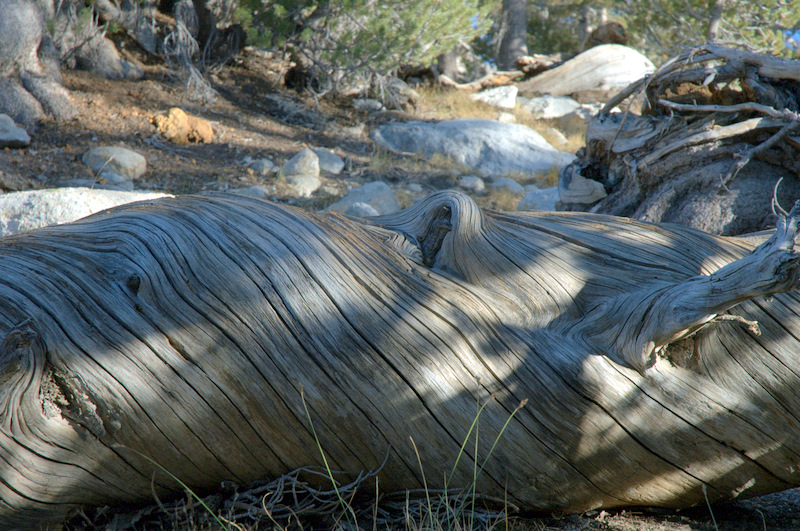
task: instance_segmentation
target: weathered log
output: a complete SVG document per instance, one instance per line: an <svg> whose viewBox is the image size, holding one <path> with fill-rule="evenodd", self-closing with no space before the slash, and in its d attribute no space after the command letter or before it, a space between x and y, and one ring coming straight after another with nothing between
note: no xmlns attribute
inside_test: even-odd
<svg viewBox="0 0 800 531"><path fill-rule="evenodd" d="M799 146L800 106L796 80L800 77L800 62L709 44L687 51L664 64L651 76L631 85L614 97L587 126L586 147L572 166L563 171L561 186L565 191L563 208L627 216L646 221L682 223L714 234L733 235L762 230L776 219L770 207L776 183L782 181L777 194L780 203L800 196L800 160L796 155ZM611 114L611 109L624 100L643 92L646 105L641 116L634 114ZM605 194L586 194L584 190L595 190L601 185ZM571 183L577 183L576 190L570 190Z"/></svg>
<svg viewBox="0 0 800 531"><path fill-rule="evenodd" d="M800 298L796 289L800 257L792 249L797 229L797 211L757 250L745 240L718 238L690 229L580 213L533 212L510 214L482 211L464 194L442 191L397 214L360 222L332 214L321 216L240 196L188 196L127 205L72 223L0 239L0 528L59 520L74 506L144 500L180 488L154 461L195 490L276 475L322 462L310 423L332 468L351 478L386 461L379 474L382 492L422 487L422 475L409 436L414 438L429 488L441 488L481 403L494 396L481 415L477 454L472 440L447 486L460 488L473 482L474 464L484 465L476 489L527 509L570 511L629 505L688 506L702 502L752 496L800 485ZM528 401L502 429L513 410ZM483 463L498 435L492 458Z"/></svg>
<svg viewBox="0 0 800 531"><path fill-rule="evenodd" d="M567 95L586 102L606 101L610 96L655 70L654 65L645 56L630 48L617 44L603 44L589 49L553 68L547 70L518 84L519 91L523 95L549 94L554 95Z"/></svg>

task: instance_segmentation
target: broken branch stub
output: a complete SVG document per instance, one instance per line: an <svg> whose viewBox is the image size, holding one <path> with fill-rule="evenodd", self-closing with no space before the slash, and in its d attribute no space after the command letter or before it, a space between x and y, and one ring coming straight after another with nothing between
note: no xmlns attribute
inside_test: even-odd
<svg viewBox="0 0 800 531"><path fill-rule="evenodd" d="M800 255L794 249L800 213L800 203L796 203L788 217L781 217L776 231L771 238L753 251L750 255L728 264L711 274L694 277L681 282L650 285L638 292L629 293L609 300L590 310L578 326L579 333L587 338L591 344L620 363L643 373L656 362L657 355L670 344L690 336L716 319L718 315L746 300L797 290L800 261Z"/></svg>
<svg viewBox="0 0 800 531"><path fill-rule="evenodd" d="M345 483L378 468L383 493L423 487L421 464L430 489L472 486L477 463L483 468L474 491L528 510L584 511L593 508L638 505L678 507L762 494L800 485L800 375L800 296L790 289L796 282L795 213L770 243L756 249L744 240L717 238L690 229L580 213L501 213L482 210L465 194L440 191L399 213L362 222L332 214L320 216L254 199L225 195L180 197L123 206L76 222L0 239L0 528L58 521L80 505L147 501L184 490L173 476L197 492L218 488L220 481L247 482L322 464L317 439L330 465ZM672 341L687 334L682 357L646 357L655 348L673 349ZM477 410L491 396L480 417L480 439L463 445ZM727 307L735 322L704 326ZM753 336L741 323L759 322L761 336ZM460 449L467 449L450 475Z"/></svg>

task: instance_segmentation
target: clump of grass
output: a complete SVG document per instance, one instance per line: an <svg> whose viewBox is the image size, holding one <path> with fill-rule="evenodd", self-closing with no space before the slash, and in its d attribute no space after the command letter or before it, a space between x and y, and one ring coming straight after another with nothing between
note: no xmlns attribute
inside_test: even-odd
<svg viewBox="0 0 800 531"><path fill-rule="evenodd" d="M483 102L475 101L470 98L472 91L457 90L441 87L424 87L419 90L421 97L416 111L425 118L442 120L464 118L497 119L500 112L507 112L513 115L516 123L526 126L540 134L550 143L560 150L574 153L585 145L584 132L580 131L565 135L567 140L566 144L562 146L560 141L553 136L552 129L558 129L554 120L536 119L528 112L518 106L513 109L499 109Z"/></svg>
<svg viewBox="0 0 800 531"><path fill-rule="evenodd" d="M468 117L472 118L497 119L498 109L483 102L475 101L470 98L471 91L457 90L436 86L419 88L420 100L417 106L417 112L428 118L434 118L442 120Z"/></svg>
<svg viewBox="0 0 800 531"><path fill-rule="evenodd" d="M489 187L485 194L473 198L478 205L484 208L495 210L508 212L516 210L522 196L511 192L506 188L495 188Z"/></svg>
<svg viewBox="0 0 800 531"><path fill-rule="evenodd" d="M450 157L439 153L435 153L429 157L397 155L379 147L375 152L368 166L369 171L379 174L388 174L399 171L407 175L411 174L437 172L454 174L466 174L472 171L469 167L454 160Z"/></svg>
<svg viewBox="0 0 800 531"><path fill-rule="evenodd" d="M559 167L553 167L547 173L540 176L539 180L535 183L538 187L542 189L547 188L558 186L559 174Z"/></svg>

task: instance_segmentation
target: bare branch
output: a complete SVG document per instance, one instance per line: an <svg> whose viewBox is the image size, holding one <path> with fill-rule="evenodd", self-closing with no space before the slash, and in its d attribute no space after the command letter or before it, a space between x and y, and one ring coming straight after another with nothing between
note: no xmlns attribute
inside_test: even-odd
<svg viewBox="0 0 800 531"><path fill-rule="evenodd" d="M681 104L663 99L659 99L658 104L678 111L701 112L717 112L734 113L744 111L750 111L762 113L774 118L784 118L792 120L800 120L800 114L787 109L779 111L769 106L752 102L730 105L711 105Z"/></svg>

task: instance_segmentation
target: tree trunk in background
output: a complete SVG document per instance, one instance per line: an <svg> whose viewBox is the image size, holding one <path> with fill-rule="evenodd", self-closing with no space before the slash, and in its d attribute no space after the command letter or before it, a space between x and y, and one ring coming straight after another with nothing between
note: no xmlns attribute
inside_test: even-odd
<svg viewBox="0 0 800 531"><path fill-rule="evenodd" d="M514 70L517 58L527 55L527 0L503 0L502 30L502 37L498 52L497 62L499 70Z"/></svg>
<svg viewBox="0 0 800 531"><path fill-rule="evenodd" d="M707 35L707 41L713 41L717 39L721 23L724 5L726 0L714 0L709 13L709 23Z"/></svg>
<svg viewBox="0 0 800 531"><path fill-rule="evenodd" d="M458 61L458 47L455 47L447 53L440 55L437 59L436 66L439 74L447 76L449 79L459 82Z"/></svg>
<svg viewBox="0 0 800 531"><path fill-rule="evenodd" d="M196 492L219 488L220 482L275 478L304 466L321 466L321 455L350 482L363 471L379 469L380 492L470 487L480 466L475 492L524 509L569 512L628 505L687 506L778 491L800 485L800 296L796 292L799 256L792 248L798 221L792 216L765 245L715 237L690 229L580 213L482 211L467 195L452 191L433 194L401 212L361 222L336 215L323 216L232 194L188 196L127 205L76 222L3 238L0 247L0 528L32 529L38 521L56 521L77 505L152 501L153 494L184 491L155 461ZM478 434L464 443L481 403ZM466 451L447 480L460 449Z"/></svg>

